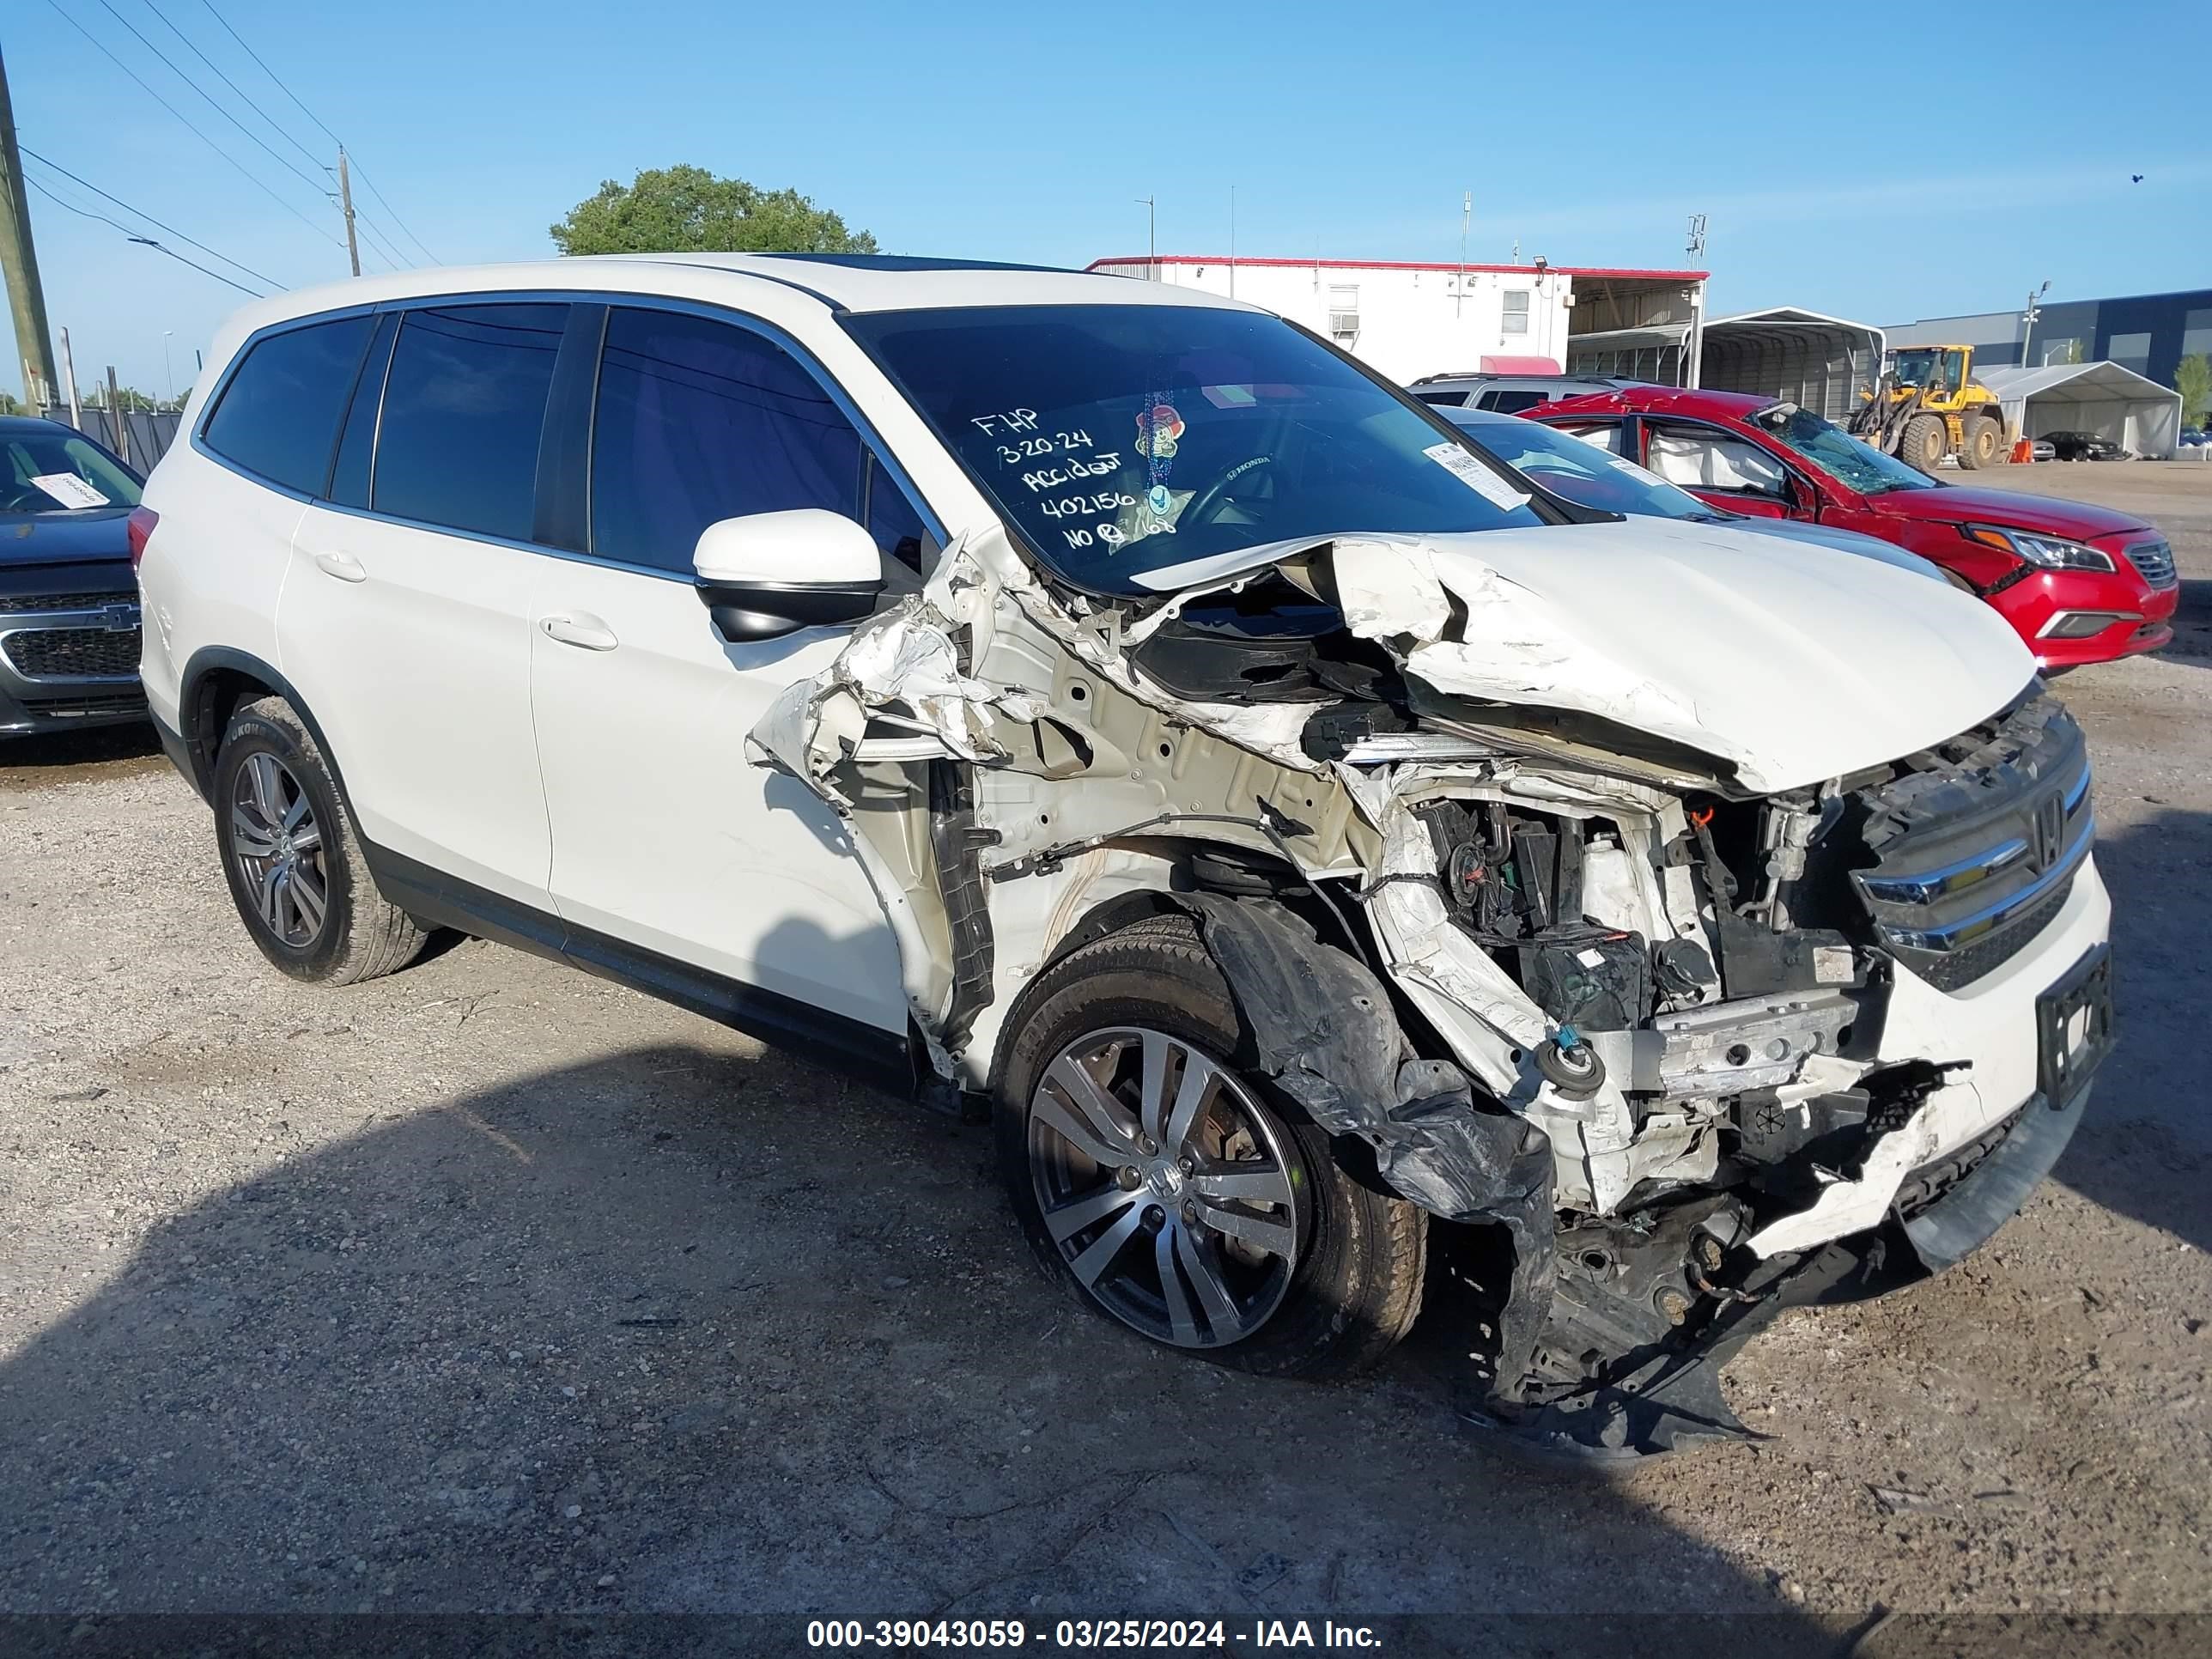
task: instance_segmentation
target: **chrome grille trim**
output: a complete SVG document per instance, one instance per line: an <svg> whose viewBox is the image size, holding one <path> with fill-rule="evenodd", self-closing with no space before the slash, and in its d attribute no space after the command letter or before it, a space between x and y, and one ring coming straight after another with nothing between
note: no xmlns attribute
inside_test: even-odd
<svg viewBox="0 0 2212 1659"><path fill-rule="evenodd" d="M2169 542L2160 539L2139 543L2124 549L2124 556L2148 585L2155 591L2172 587L2179 579Z"/></svg>
<svg viewBox="0 0 2212 1659"><path fill-rule="evenodd" d="M1883 902L1925 904L1988 879L2027 855L2030 846L2025 839L2014 838L1980 854L1930 872L1909 876L1861 878L1861 886L1869 897Z"/></svg>
<svg viewBox="0 0 2212 1659"><path fill-rule="evenodd" d="M1893 942L1911 949L1938 952L1955 951L1971 944L2015 916L2031 909L2060 883L2069 880L2088 854L2095 836L2094 815L2085 819L2073 841L2051 866L2033 882L1964 918L1936 928L1912 929L1884 923L1881 931Z"/></svg>

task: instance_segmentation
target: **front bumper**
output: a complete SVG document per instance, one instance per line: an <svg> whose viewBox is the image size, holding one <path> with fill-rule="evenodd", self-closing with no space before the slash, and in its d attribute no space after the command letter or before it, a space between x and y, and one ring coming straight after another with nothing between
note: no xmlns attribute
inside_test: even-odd
<svg viewBox="0 0 2212 1659"><path fill-rule="evenodd" d="M0 736L29 735L131 723L146 719L147 708L136 666L140 647L139 608L135 593L94 605L94 596L70 600L78 609L21 609L0 603ZM94 672L76 672L82 659Z"/></svg>
<svg viewBox="0 0 2212 1659"><path fill-rule="evenodd" d="M2106 662L2155 651L2170 643L2180 592L2178 581L2154 589L2118 554L2118 572L2038 571L1988 596L1988 600L2014 626L2044 668L2065 668ZM2051 632L2069 617L2085 615L2112 617L2106 625L2081 638L2057 637Z"/></svg>
<svg viewBox="0 0 2212 1659"><path fill-rule="evenodd" d="M0 737L34 735L136 723L148 717L145 699L135 688L88 690L82 693L56 696L50 687L39 687L27 702L15 694L5 676L0 676Z"/></svg>
<svg viewBox="0 0 2212 1659"><path fill-rule="evenodd" d="M1729 1283L1745 1300L1728 1300L1701 1324L1621 1356L1593 1386L1524 1416L1483 1419L1538 1453L1580 1460L1631 1459L1719 1440L1759 1438L1730 1412L1718 1386L1719 1370L1785 1308L1867 1300L1929 1279L1975 1251L2020 1210L2062 1154L2080 1123L2105 1043L2095 1044L2081 1066L2055 1066L2045 1029L2057 1013L2052 994L2105 959L2111 904L2092 860L2080 867L2064 903L2029 945L1960 991L1944 993L1901 969L1892 990L1881 1046L1884 1060L1971 1061L1931 1092L1910 1122L1878 1143L1856 1179L1832 1182L1806 1210L1770 1220L1745 1243Z"/></svg>
<svg viewBox="0 0 2212 1659"><path fill-rule="evenodd" d="M1577 1462L1623 1462L1718 1442L1763 1440L1736 1418L1718 1387L1721 1369L1786 1310L1865 1301L1923 1282L1979 1249L2016 1213L2061 1157L2082 1119L2092 1089L2087 1082L2057 1107L2039 1095L2029 1102L1974 1167L1909 1219L1892 1212L1878 1226L1804 1253L1769 1259L1739 1287L1745 1299L1729 1304L1692 1339L1629 1357L1589 1391L1516 1420L1469 1412L1468 1418L1540 1456Z"/></svg>

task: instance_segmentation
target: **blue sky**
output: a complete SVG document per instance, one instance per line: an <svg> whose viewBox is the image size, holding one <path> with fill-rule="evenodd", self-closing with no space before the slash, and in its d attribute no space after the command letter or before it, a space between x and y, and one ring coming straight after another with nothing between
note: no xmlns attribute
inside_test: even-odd
<svg viewBox="0 0 2212 1659"><path fill-rule="evenodd" d="M2006 307L2046 277L2054 300L2212 285L2212 11L2190 7L1708 5L1664 14L1644 6L1120 3L1069 6L776 5L639 0L617 7L555 0L213 0L216 8L355 154L390 206L356 189L370 225L411 254L397 216L446 264L547 255L546 227L604 180L682 161L805 192L895 250L1077 264L1145 247L1144 195L1157 196L1162 251L1221 253L1235 184L1240 254L1455 258L1462 190L1474 194L1471 259L1542 253L1555 264L1680 265L1685 216L1705 211L1717 312L1787 302L1876 322ZM10 0L0 28L22 143L85 179L287 287L344 274L337 213L173 75L118 20L126 19L304 173L333 146L240 50L202 0ZM106 362L149 391L189 381L192 353L241 295L33 194L32 205L52 320L70 329L82 382ZM63 19L72 15L307 221L240 174ZM305 146L270 132L162 23L174 24ZM33 161L29 175L127 220Z"/></svg>

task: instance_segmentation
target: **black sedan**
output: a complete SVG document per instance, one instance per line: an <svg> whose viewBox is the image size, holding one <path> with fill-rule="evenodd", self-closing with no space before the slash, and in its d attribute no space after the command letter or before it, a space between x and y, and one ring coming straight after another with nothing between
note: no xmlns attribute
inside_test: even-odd
<svg viewBox="0 0 2212 1659"><path fill-rule="evenodd" d="M138 677L142 622L130 540L130 518L139 502L143 479L117 456L67 426L36 418L0 416L0 737L131 722L146 717Z"/></svg>
<svg viewBox="0 0 2212 1659"><path fill-rule="evenodd" d="M2057 459L2063 461L2117 461L2130 459L2130 452L2123 446L2094 434L2063 429L2041 434L2051 446Z"/></svg>

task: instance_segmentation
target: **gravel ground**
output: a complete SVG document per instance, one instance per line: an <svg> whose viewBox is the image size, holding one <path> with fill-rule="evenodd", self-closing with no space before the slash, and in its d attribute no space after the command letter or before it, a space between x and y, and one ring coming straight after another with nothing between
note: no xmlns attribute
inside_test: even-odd
<svg viewBox="0 0 2212 1659"><path fill-rule="evenodd" d="M137 737L16 746L0 779L0 1611L746 1610L867 1613L1770 1612L1833 1635L1875 1609L2180 1613L2212 1604L2204 1522L2212 1476L2208 1091L2192 1055L2207 1009L2203 931L2212 901L2212 465L2021 468L2005 483L2141 507L2171 532L2185 576L2184 639L2163 658L2079 672L2062 684L2096 746L2101 865L2116 896L2124 1037L2082 1133L2048 1185L1988 1249L1945 1278L1873 1306L1794 1313L1729 1370L1730 1396L1770 1440L1593 1477L1519 1464L1455 1418L1437 1377L1453 1334L1425 1329L1382 1376L1349 1388L1261 1383L1163 1355L1079 1311L1030 1267L993 1181L985 1134L862 1090L628 991L480 942L367 988L319 994L268 971L231 915L204 808Z"/></svg>

